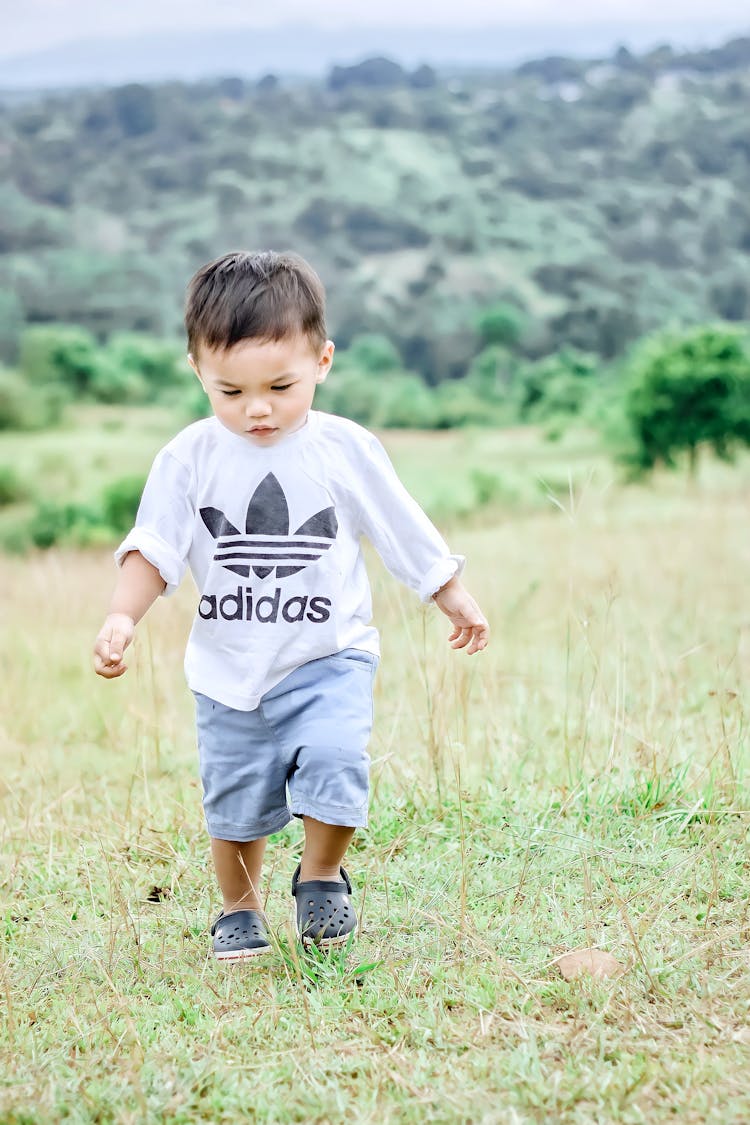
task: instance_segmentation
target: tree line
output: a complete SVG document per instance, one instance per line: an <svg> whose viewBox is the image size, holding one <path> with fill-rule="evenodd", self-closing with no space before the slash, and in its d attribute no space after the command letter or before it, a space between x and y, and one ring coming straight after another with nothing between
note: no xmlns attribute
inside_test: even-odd
<svg viewBox="0 0 750 1125"><path fill-rule="evenodd" d="M233 247L295 248L315 262L328 288L331 332L343 350L363 336L387 336L402 366L432 388L466 378L484 344L474 316L478 305L510 307L522 327L513 346L529 364L572 348L608 363L623 356L635 341L669 323L742 322L750 318L750 147L746 125L750 40L739 39L711 51L682 53L663 48L637 56L621 49L610 60L543 59L509 71L444 74L425 68L409 73L388 59L337 68L321 82L293 82L268 76L258 84L231 77L215 82L139 85L0 99L0 360L16 365L25 328L67 322L85 327L102 346L118 331L178 339L184 282L201 263Z"/></svg>

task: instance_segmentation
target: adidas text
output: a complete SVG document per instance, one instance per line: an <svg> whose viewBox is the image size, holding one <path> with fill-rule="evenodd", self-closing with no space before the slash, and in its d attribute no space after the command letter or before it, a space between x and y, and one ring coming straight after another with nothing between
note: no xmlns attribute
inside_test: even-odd
<svg viewBox="0 0 750 1125"><path fill-rule="evenodd" d="M281 604L281 588L277 586L272 596L264 595L254 600L253 588L238 585L235 593L226 594L220 597L214 594L202 596L198 608L198 615L205 620L255 620L261 623L276 623L280 618L290 624L304 620L314 623L322 623L330 619L331 600L321 596L309 597L305 595L294 596Z"/></svg>

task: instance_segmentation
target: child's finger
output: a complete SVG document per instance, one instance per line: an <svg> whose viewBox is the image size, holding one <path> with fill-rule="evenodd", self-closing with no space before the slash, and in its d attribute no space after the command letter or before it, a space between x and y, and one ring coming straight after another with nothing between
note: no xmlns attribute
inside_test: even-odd
<svg viewBox="0 0 750 1125"><path fill-rule="evenodd" d="M103 657L96 651L94 659L94 669L97 674L106 678L115 678L121 676L127 670L127 666L121 660L114 664L110 663L109 659Z"/></svg>
<svg viewBox="0 0 750 1125"><path fill-rule="evenodd" d="M482 651L487 647L489 636L489 627L485 624L473 628L472 633L471 643L467 650L467 654L471 655L477 652Z"/></svg>
<svg viewBox="0 0 750 1125"><path fill-rule="evenodd" d="M112 632L109 642L109 650L108 655L111 663L116 664L121 660L128 643L128 637L120 631L115 629Z"/></svg>
<svg viewBox="0 0 750 1125"><path fill-rule="evenodd" d="M468 644L471 637L471 630L464 628L454 630L454 638L451 642L451 646L455 649L463 648Z"/></svg>
<svg viewBox="0 0 750 1125"><path fill-rule="evenodd" d="M95 663L105 665L109 664L110 658L110 647L108 638L100 635L96 640L94 651Z"/></svg>
<svg viewBox="0 0 750 1125"><path fill-rule="evenodd" d="M126 645L124 636L114 631L111 635L103 634L97 638L94 651L95 661L103 667L116 667L120 662Z"/></svg>

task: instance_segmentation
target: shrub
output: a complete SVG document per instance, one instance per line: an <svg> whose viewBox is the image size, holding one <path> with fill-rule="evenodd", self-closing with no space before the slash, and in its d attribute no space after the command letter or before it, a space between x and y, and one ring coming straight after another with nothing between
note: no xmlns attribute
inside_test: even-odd
<svg viewBox="0 0 750 1125"><path fill-rule="evenodd" d="M580 412L596 384L594 378L597 371L597 361L594 356L571 349L564 349L522 369L516 381L514 392L516 398L519 420L526 422L541 422L556 416L575 415Z"/></svg>
<svg viewBox="0 0 750 1125"><path fill-rule="evenodd" d="M192 383L180 398L180 412L190 421L196 421L207 417L212 413L208 398L205 392L197 379L193 379Z"/></svg>
<svg viewBox="0 0 750 1125"><path fill-rule="evenodd" d="M691 472L696 470L699 444L706 443L721 457L728 457L737 443L750 444L750 351L745 331L721 325L699 327L681 335L667 333L646 340L634 355L629 372L625 408L637 445L637 456L640 467L650 469L659 459L669 466L674 466L676 453L687 450Z"/></svg>
<svg viewBox="0 0 750 1125"><path fill-rule="evenodd" d="M28 526L29 535L33 545L45 549L50 547L61 541L73 541L82 544L91 541L91 530L102 525L99 513L94 509L76 504L57 504L53 502L44 502L38 505Z"/></svg>
<svg viewBox="0 0 750 1125"><path fill-rule="evenodd" d="M507 348L495 344L484 348L472 361L466 377L466 382L482 400L490 402L507 400L509 388L512 382L517 361L514 363Z"/></svg>
<svg viewBox="0 0 750 1125"><path fill-rule="evenodd" d="M363 425L371 423L377 409L381 386L377 378L344 368L337 368L330 378L317 389L314 404L316 408L349 418Z"/></svg>
<svg viewBox="0 0 750 1125"><path fill-rule="evenodd" d="M143 333L128 332L115 334L110 338L103 355L109 362L109 366L120 373L121 385L128 388L130 398L121 401L156 401L172 388L187 385L193 378L187 367L182 346L175 341L162 339Z"/></svg>
<svg viewBox="0 0 750 1125"><path fill-rule="evenodd" d="M68 397L63 388L50 386L37 387L29 386L17 372L0 368L0 430L28 430L41 429L55 424L59 421Z"/></svg>
<svg viewBox="0 0 750 1125"><path fill-rule="evenodd" d="M402 361L398 351L392 342L387 337L377 334L370 334L355 337L345 354L343 361L346 365L364 373L379 374L377 373L399 371L402 367Z"/></svg>
<svg viewBox="0 0 750 1125"><path fill-rule="evenodd" d="M433 393L432 409L435 427L440 429L455 428L470 425L493 425L497 419L495 410L478 396L474 389L463 380L451 380L440 384Z"/></svg>
<svg viewBox="0 0 750 1125"><path fill-rule="evenodd" d="M110 404L133 404L144 403L149 400L149 387L141 375L118 365L108 356L102 356L89 384L90 395L99 402Z"/></svg>
<svg viewBox="0 0 750 1125"><path fill-rule="evenodd" d="M501 302L482 311L477 317L476 326L484 346L497 345L507 347L513 347L520 341L525 325L525 316L516 306Z"/></svg>
<svg viewBox="0 0 750 1125"><path fill-rule="evenodd" d="M374 425L389 428L406 428L429 429L434 427L436 420L435 400L432 393L418 376L404 373L390 375L379 383L377 398L372 420Z"/></svg>
<svg viewBox="0 0 750 1125"><path fill-rule="evenodd" d="M515 492L509 491L501 478L497 474L476 468L471 470L470 479L474 495L474 503L477 508L485 507L501 499L508 500L517 498Z"/></svg>
<svg viewBox="0 0 750 1125"><path fill-rule="evenodd" d="M135 475L121 478L107 487L102 496L102 515L104 523L115 532L125 534L133 526L144 484L143 476Z"/></svg>
<svg viewBox="0 0 750 1125"><path fill-rule="evenodd" d="M14 372L4 369L0 373L0 430L25 429L29 410L29 389L22 379Z"/></svg>
<svg viewBox="0 0 750 1125"><path fill-rule="evenodd" d="M58 325L54 326L38 326L26 329L22 334L20 349L20 370L27 383L37 388L50 384L61 384L73 398L85 395L89 390L99 362L99 350L95 339L87 330L73 325Z"/></svg>
<svg viewBox="0 0 750 1125"><path fill-rule="evenodd" d="M0 507L8 506L26 498L28 494L28 487L19 477L11 465L0 465Z"/></svg>

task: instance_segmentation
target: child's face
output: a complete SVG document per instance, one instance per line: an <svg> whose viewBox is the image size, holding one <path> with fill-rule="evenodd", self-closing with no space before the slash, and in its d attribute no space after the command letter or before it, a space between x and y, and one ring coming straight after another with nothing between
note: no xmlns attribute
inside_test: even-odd
<svg viewBox="0 0 750 1125"><path fill-rule="evenodd" d="M215 416L232 432L261 447L272 445L303 426L312 403L316 386L326 378L332 362L334 345L330 340L318 351L307 337L299 335L276 341L243 340L229 349L219 351L201 346L198 357L189 355L188 359L207 395Z"/></svg>

